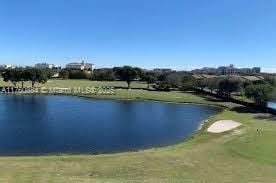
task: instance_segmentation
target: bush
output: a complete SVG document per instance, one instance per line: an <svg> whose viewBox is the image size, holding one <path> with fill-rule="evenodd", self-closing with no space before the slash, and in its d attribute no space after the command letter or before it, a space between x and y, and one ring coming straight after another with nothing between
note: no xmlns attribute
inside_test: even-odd
<svg viewBox="0 0 276 183"><path fill-rule="evenodd" d="M69 79L92 79L92 75L89 71L81 70L68 70L69 72Z"/></svg>
<svg viewBox="0 0 276 183"><path fill-rule="evenodd" d="M95 69L92 75L92 80L101 81L112 81L116 80L115 75L112 69L97 69L96 71Z"/></svg>
<svg viewBox="0 0 276 183"><path fill-rule="evenodd" d="M68 70L62 70L60 73L60 77L64 79L69 79L69 76L70 74Z"/></svg>
<svg viewBox="0 0 276 183"><path fill-rule="evenodd" d="M182 76L181 86L182 87L180 87L182 91L195 90L197 87L197 80L191 75L187 75L183 77Z"/></svg>
<svg viewBox="0 0 276 183"><path fill-rule="evenodd" d="M170 85L169 85L165 82L157 82L154 86L153 84L153 88L159 91L170 91Z"/></svg>

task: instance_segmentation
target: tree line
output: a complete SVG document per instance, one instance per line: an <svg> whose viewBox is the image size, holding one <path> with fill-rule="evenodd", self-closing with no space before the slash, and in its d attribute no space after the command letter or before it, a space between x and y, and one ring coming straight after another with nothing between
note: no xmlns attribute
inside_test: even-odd
<svg viewBox="0 0 276 183"><path fill-rule="evenodd" d="M245 96L250 99L251 99L257 104L263 106L267 106L267 101L273 97L273 92L275 92L276 84L275 77L268 76L264 76L263 80L252 81L246 80L236 76L228 76L205 78L197 78L189 73L181 72L174 72L176 73L171 73L166 76L162 81L158 81L156 85L155 84L156 88L168 90L175 88L184 91L190 91L209 92L218 96L222 97L226 99L230 99L233 93L237 94L241 96Z"/></svg>
<svg viewBox="0 0 276 183"><path fill-rule="evenodd" d="M60 77L64 79L87 79L91 80L92 78L92 72L90 71L84 70L68 69L62 69L59 73Z"/></svg>
<svg viewBox="0 0 276 183"><path fill-rule="evenodd" d="M142 68L128 66L118 67L104 69L97 69L92 72L77 70L72 70L64 69L59 72L61 78L68 79L87 79L101 81L114 81L118 80L126 82L129 89L131 87L131 83L136 80L146 82L148 86L148 89L152 89L160 91L168 91L172 90L206 92L217 95L221 97L230 99L233 93L241 95L254 100L259 105L266 105L267 102L273 94L273 90L276 86L275 77L265 75L263 80L253 81L243 80L239 77L230 76L203 78L197 78L189 72L183 71L151 71L140 69ZM25 82L31 82L34 88L35 83L44 83L53 76L55 70L49 69L25 68L17 68L15 69L9 69L2 72L3 80L12 82L16 87L18 83L21 83L21 87L23 87Z"/></svg>
<svg viewBox="0 0 276 183"><path fill-rule="evenodd" d="M139 80L142 75L143 71L141 68L128 66L124 66L122 67L116 67L109 69L97 69L92 72L85 71L85 70L65 69L61 70L60 75L61 78L66 79L89 79L99 81L114 81L119 80L126 81L128 85L128 88L130 88L130 85L133 80Z"/></svg>
<svg viewBox="0 0 276 183"><path fill-rule="evenodd" d="M131 82L135 80L143 81L147 83L149 89L151 85L153 89L161 91L179 90L184 91L199 91L210 92L211 94L215 94L226 99L230 99L233 93L244 96L253 100L259 105L265 106L267 102L273 95L274 88L276 88L276 84L275 77L267 75L265 75L263 80L252 81L246 80L236 76L228 76L205 78L197 78L189 72L181 71L164 72L156 71L148 71L135 67L125 66L123 67L116 67L112 69L99 69L94 71L91 79L101 81L112 81L119 80L126 81L128 85L128 88L130 88Z"/></svg>
<svg viewBox="0 0 276 183"><path fill-rule="evenodd" d="M19 84L17 83L21 83L21 86L23 89L25 81L26 82L31 82L32 87L36 86L35 85L35 83L45 83L54 75L54 71L51 69L47 69L29 68L16 68L14 69L8 69L2 72L2 76L4 81L7 82L12 82L15 87Z"/></svg>

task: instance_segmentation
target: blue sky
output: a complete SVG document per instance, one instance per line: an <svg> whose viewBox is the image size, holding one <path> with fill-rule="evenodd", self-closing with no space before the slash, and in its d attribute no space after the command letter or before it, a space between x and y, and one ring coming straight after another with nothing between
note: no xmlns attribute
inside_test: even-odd
<svg viewBox="0 0 276 183"><path fill-rule="evenodd" d="M270 0L23 0L0 0L0 64L10 63L24 65L32 65L38 62L47 62L62 65L74 61L85 60L95 63L97 67L102 67L126 65L140 66L145 68L166 67L177 69L192 69L197 67L227 65L232 63L239 67L261 66L267 71L276 71L276 0Z"/></svg>

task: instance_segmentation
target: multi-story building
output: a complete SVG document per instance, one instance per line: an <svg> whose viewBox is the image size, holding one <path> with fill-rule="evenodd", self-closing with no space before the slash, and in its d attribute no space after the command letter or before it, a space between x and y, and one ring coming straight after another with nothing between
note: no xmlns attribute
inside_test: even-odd
<svg viewBox="0 0 276 183"><path fill-rule="evenodd" d="M240 71L241 74L252 74L252 69L248 68L241 68Z"/></svg>
<svg viewBox="0 0 276 183"><path fill-rule="evenodd" d="M241 68L240 71L241 74L257 74L261 72L261 68L259 67L255 67L251 68Z"/></svg>
<svg viewBox="0 0 276 183"><path fill-rule="evenodd" d="M232 64L229 66L221 66L217 68L205 68L193 70L192 72L196 74L211 74L226 75L230 75L247 74L256 74L261 72L261 68L260 67L246 68L237 68Z"/></svg>
<svg viewBox="0 0 276 183"><path fill-rule="evenodd" d="M238 74L240 70L237 68L236 69L232 63L230 66L222 66L217 68L217 72L222 75L234 75Z"/></svg>
<svg viewBox="0 0 276 183"><path fill-rule="evenodd" d="M57 67L53 64L43 63L37 63L36 65L35 63L35 68L44 69L51 69Z"/></svg>
<svg viewBox="0 0 276 183"><path fill-rule="evenodd" d="M77 63L70 63L66 65L66 68L69 69L84 70L93 71L95 68L94 64L90 63L86 63L83 61L80 63L75 62Z"/></svg>
<svg viewBox="0 0 276 183"><path fill-rule="evenodd" d="M215 68L207 67L203 67L205 68L192 70L192 73L197 74L216 74L217 73L217 69Z"/></svg>
<svg viewBox="0 0 276 183"><path fill-rule="evenodd" d="M261 72L261 68L259 67L253 67L252 69L253 73L260 73Z"/></svg>

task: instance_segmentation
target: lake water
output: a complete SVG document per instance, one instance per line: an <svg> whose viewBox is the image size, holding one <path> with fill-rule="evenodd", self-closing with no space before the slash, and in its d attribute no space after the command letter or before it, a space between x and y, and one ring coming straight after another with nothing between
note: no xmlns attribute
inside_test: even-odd
<svg viewBox="0 0 276 183"><path fill-rule="evenodd" d="M275 109L276 109L276 102L269 102L268 105L268 107Z"/></svg>
<svg viewBox="0 0 276 183"><path fill-rule="evenodd" d="M178 143L190 136L198 129L202 122L215 113L219 112L219 109L208 106L171 104L154 102L117 101L107 100L95 100L75 97L59 96L12 96L0 95L0 155L32 155L74 153L88 154L109 153L144 149L148 148L164 146Z"/></svg>

